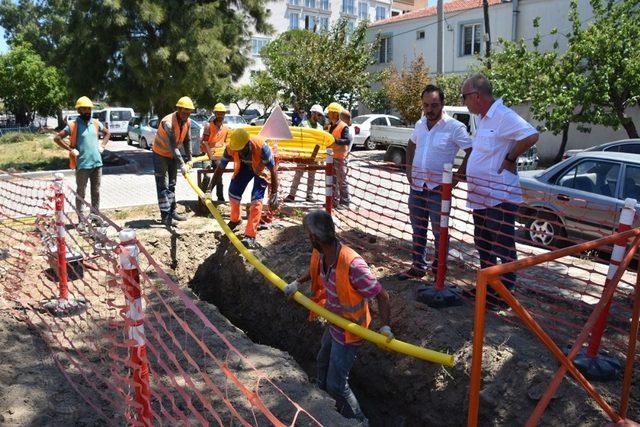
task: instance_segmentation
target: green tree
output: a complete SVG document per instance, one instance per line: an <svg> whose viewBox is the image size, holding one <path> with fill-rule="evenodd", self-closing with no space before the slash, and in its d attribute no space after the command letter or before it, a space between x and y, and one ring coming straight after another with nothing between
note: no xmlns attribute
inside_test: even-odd
<svg viewBox="0 0 640 427"><path fill-rule="evenodd" d="M252 76L250 88L256 101L264 107L264 114L268 114L275 105L279 98L279 88L277 82L266 72L258 72Z"/></svg>
<svg viewBox="0 0 640 427"><path fill-rule="evenodd" d="M344 107L351 109L363 92L367 91L370 74L366 69L373 61L373 53L377 42L369 43L366 39L367 22L362 22L349 34L347 19L340 19L329 31L320 33L303 30L293 30L285 32L266 46L261 53L268 72L277 83L284 96L284 100L289 100L294 106L308 110L314 103L325 105L334 101L342 102Z"/></svg>
<svg viewBox="0 0 640 427"><path fill-rule="evenodd" d="M435 77L435 84L442 89L445 95L445 104L451 106L458 106L462 105L461 95L460 90L466 76L459 74L449 74L447 75L439 75Z"/></svg>
<svg viewBox="0 0 640 427"><path fill-rule="evenodd" d="M16 116L16 120L19 125L29 125L33 120L36 113L46 116L54 114L63 102L66 94L59 73L54 67L46 66L43 61L28 43L13 45L8 53L0 56L0 96L6 109L10 111Z"/></svg>
<svg viewBox="0 0 640 427"><path fill-rule="evenodd" d="M9 40L20 38L34 42L35 47L49 65L57 66L65 75L71 98L81 95L93 97L106 96L110 101L130 105L143 112L152 110L160 114L171 111L179 96L188 95L201 105L212 105L221 93L225 93L232 81L241 75L249 61L247 53L252 30L267 34L271 29L266 21L267 13L264 2L259 0L206 0L202 1L182 0L127 0L99 2L82 0L63 1L57 0L20 0L17 4L10 0L0 2L0 23L7 32Z"/></svg>
<svg viewBox="0 0 640 427"><path fill-rule="evenodd" d="M393 65L383 73L383 82L385 90L393 108L398 111L403 120L408 124L412 124L418 121L422 114L422 107L420 95L425 86L432 82L429 73L429 69L425 64L424 56L421 54L417 56L408 64L405 56L403 63L403 67L399 70Z"/></svg>

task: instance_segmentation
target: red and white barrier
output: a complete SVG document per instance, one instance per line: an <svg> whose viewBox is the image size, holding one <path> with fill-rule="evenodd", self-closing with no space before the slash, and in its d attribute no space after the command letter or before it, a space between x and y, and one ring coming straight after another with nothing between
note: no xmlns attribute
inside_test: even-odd
<svg viewBox="0 0 640 427"><path fill-rule="evenodd" d="M129 229L124 229L119 232L120 245L118 249L122 277L128 309L126 315L125 324L127 328L127 335L130 342L129 359L130 364L133 368L132 374L136 395L138 421L146 426L151 426L151 392L149 382L150 378L144 328L144 315L141 295L140 276L138 266L139 249L137 245L135 230Z"/></svg>
<svg viewBox="0 0 640 427"><path fill-rule="evenodd" d="M583 373L588 379L601 380L610 380L616 378L621 374L623 366L619 360L605 355L599 354L600 346L606 327L609 312L611 304L610 300L595 324L591 332L588 347L584 350L575 358L574 363ZM621 238L615 244L612 251L603 293L612 285L611 281L615 275L626 251L629 239ZM627 198L619 217L618 232L631 230L636 212L636 206L637 202L635 199Z"/></svg>
<svg viewBox="0 0 640 427"><path fill-rule="evenodd" d="M326 211L330 214L332 213L333 197L333 184L334 180L333 173L333 149L326 149L326 157L325 190L325 207Z"/></svg>

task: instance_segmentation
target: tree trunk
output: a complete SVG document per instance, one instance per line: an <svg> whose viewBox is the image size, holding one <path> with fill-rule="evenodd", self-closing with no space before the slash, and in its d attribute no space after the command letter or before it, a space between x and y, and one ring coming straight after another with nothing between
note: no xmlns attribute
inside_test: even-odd
<svg viewBox="0 0 640 427"><path fill-rule="evenodd" d="M630 117L625 117L622 121L622 125L626 131L630 139L631 138L638 138L638 132L636 127L633 121Z"/></svg>
<svg viewBox="0 0 640 427"><path fill-rule="evenodd" d="M58 131L62 130L65 126L66 124L64 120L63 113L61 108L58 108L56 112L56 115L58 123L56 129Z"/></svg>
<svg viewBox="0 0 640 427"><path fill-rule="evenodd" d="M557 163L561 161L564 153L566 149L566 145L568 140L569 124L568 122L564 127L562 133L562 140L560 146L556 155L553 161L555 163Z"/></svg>

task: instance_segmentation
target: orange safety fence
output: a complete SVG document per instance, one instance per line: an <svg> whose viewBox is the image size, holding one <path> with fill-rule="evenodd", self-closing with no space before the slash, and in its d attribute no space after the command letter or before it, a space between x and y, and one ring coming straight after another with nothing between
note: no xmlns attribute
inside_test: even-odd
<svg viewBox="0 0 640 427"><path fill-rule="evenodd" d="M248 340L207 305L199 302L187 291L178 286L137 239L117 240L122 228L95 210L80 216L75 209L75 192L64 186L64 209L55 214L54 191L51 181L15 177L0 182L0 244L3 249L0 261L0 290L14 316L31 325L48 345L60 370L81 398L108 424L154 425L159 424L319 425L320 421L287 395L288 384L271 378L264 370L270 367L257 367L260 355L251 350ZM69 294L64 295L59 288L58 245L60 235L65 239ZM65 304L45 305L58 297ZM310 396L297 396L311 405ZM67 225L61 228L55 226L56 220Z"/></svg>

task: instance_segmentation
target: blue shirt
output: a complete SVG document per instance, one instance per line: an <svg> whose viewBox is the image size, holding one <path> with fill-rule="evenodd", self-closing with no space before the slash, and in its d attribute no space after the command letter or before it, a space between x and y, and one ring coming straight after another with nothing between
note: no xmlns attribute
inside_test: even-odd
<svg viewBox="0 0 640 427"><path fill-rule="evenodd" d="M103 166L102 158L99 149L99 136L96 131L91 119L87 124L83 119L79 118L75 120L77 127L76 148L79 152L79 156L77 158L77 169L91 169ZM63 130L69 135L71 135L71 130L68 124ZM98 122L100 131L104 131L104 127L101 122Z"/></svg>
<svg viewBox="0 0 640 427"><path fill-rule="evenodd" d="M262 147L262 160L267 168L272 169L275 165L271 149L266 142ZM242 164L247 166L252 167L252 145L248 142L248 149L244 155L241 151L240 154L240 159ZM232 161L232 157L229 152L228 148L226 148L220 161L220 167L224 169L227 165L229 161Z"/></svg>

